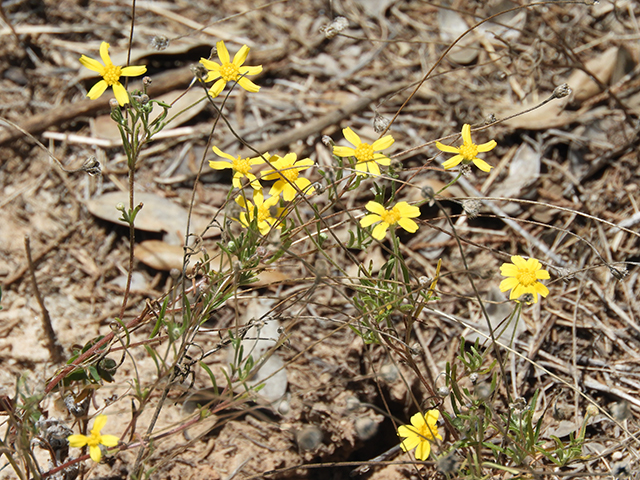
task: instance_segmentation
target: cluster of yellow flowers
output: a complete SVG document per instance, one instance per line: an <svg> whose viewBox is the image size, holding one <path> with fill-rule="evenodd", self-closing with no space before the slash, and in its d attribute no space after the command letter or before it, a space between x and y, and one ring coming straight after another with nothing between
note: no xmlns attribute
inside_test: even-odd
<svg viewBox="0 0 640 480"><path fill-rule="evenodd" d="M255 218L260 233L264 235L274 228L281 228L280 216L283 208L272 210L283 200L290 203L298 193L310 195L316 192L309 179L299 176L301 172L313 166L313 161L308 158L298 160L296 153L289 153L281 157L267 153L251 158L234 157L213 145L213 152L224 160L209 161L210 167L217 170L229 169L233 171L233 187L239 189L250 186L253 192L251 201L240 195L235 200L245 211L239 215L238 221L247 228ZM229 82L234 82L249 92L258 92L261 88L246 77L262 72L262 66L243 66L250 49L245 45L236 53L232 62L224 41L216 43L219 63L204 58L199 61L209 70L204 82L215 82L209 90L210 97L217 97ZM511 290L510 299L515 300L526 294L525 301L537 302L539 294L546 298L550 290L539 281L551 278L535 258L525 259L518 255L510 257L512 262L501 265L501 273L505 278L500 284L500 291ZM370 144L364 142L350 127L343 129L344 138L354 147L335 146L332 151L337 157L354 159L353 168L357 176L381 176L380 166L389 166L392 160L381 152L394 144L392 135L386 135ZM120 106L129 103L129 94L120 82L120 76L137 76L146 73L146 66L114 66L108 52L109 44L103 41L99 50L103 64L83 55L80 59L81 64L101 75L102 79L89 90L87 97L97 99L111 86ZM360 225L365 228L376 224L372 231L372 238L382 240L389 229L398 226L413 234L420 227L413 219L420 216L420 208L402 201L388 208L378 202L370 201L364 207L370 212L360 220ZM411 424L398 427L398 435L404 438L400 445L405 452L414 449L417 460L426 460L431 452L430 442L442 438L437 429L439 410L430 410L425 413L417 413L411 417ZM463 144L457 147L436 142L437 149L455 155L442 164L444 170L472 163L486 173L493 167L476 156L497 147L494 140L478 145L472 142L470 124L464 124L461 133ZM110 447L117 446L118 438L112 435L101 435L100 431L106 423L107 417L99 414L96 419L90 436L72 435L68 438L71 447L89 446L91 458L98 463L101 458L100 445ZM274 181L266 200L261 180ZM262 172L259 180L253 168L267 163L271 168Z"/></svg>

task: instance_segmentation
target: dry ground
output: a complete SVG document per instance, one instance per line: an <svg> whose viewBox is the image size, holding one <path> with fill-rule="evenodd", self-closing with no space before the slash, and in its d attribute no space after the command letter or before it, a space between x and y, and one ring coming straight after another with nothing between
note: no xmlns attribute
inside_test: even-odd
<svg viewBox="0 0 640 480"><path fill-rule="evenodd" d="M480 142L495 138L499 147L483 157L496 168L488 175L475 170L446 192L441 205L453 217L468 266L484 298L496 300L489 313L500 320L512 309L497 290L500 266L512 253L539 257L551 272L550 296L523 312L515 349L557 377L516 358L506 367L513 377L513 393L528 399L540 388L544 436L566 437L580 426L587 403L566 385L575 385L634 433L638 431L640 368L639 240L637 234L640 166L637 153L640 86L637 73L640 5L634 1L601 1L596 5L557 2L516 10L477 28L446 56L425 83L415 87L454 39L474 23L527 1L453 1L450 10L426 1L361 0L271 2L194 2L137 2L131 64L147 64L154 97L172 103L192 82L191 67L222 38L233 53L245 43L252 48L247 64L264 66L258 95L234 89L223 110L232 128L258 150L309 157L327 171L335 162L321 136L343 142L341 129L349 125L372 142L377 136L372 126L375 114L391 119L406 99L415 92L392 125L394 167L407 186L399 197L419 202L426 187L437 190L454 177L443 171L432 141L458 132L463 124L481 125L492 114L499 120L541 103L561 83L568 82L574 93L477 133ZM0 114L37 139L71 171L93 155L102 163L102 176L64 172L27 134L0 123L0 280L3 294L0 315L0 389L13 398L18 377L23 391L40 394L62 363L52 361L25 253L25 236L29 236L37 283L66 359L81 345L117 329L128 265L129 230L107 219L127 188L127 162L108 114L110 91L94 102L84 98L94 81L77 61L82 54L97 58L100 41L109 41L114 60L126 58L132 6L126 1L3 1L0 22ZM414 374L381 345L367 345L344 325L358 316L349 300L354 294L336 270L326 267L302 230L290 255L262 273L258 286L241 290L208 320L189 355L217 347L224 332L238 322L262 318L286 331L289 339L276 353L287 373L274 390L285 389L284 401L232 405L204 423L157 441L147 460L155 478L250 478L277 469L276 478L348 478L352 470L398 444L390 414L406 423L418 403L427 406L428 394ZM196 232L217 215L234 212L224 205L232 179L205 166L213 157L209 143L231 153L246 153L223 122L211 133L215 111L202 101L144 150L135 178L148 227L137 231L136 243L170 251L159 266L137 250L134 281L123 320L128 323L172 288L171 266L180 267L185 218L192 196ZM436 206L423 207L418 233L400 236L412 276L433 278L438 258L444 260L437 301L418 318L411 341L425 378L435 388L445 385L441 372L457 356L461 334L473 336L458 319L481 327L482 316L449 224ZM163 386L148 351L138 344L124 357L119 342L114 342L112 357L123 361L114 378L97 391L92 403L110 416L105 433L121 434L131 419L134 377L145 387L157 386L138 420L138 436L144 433ZM602 456L574 467L576 471L608 472L622 461L637 477L638 444L602 414L589 426L588 451ZM212 386L207 373L194 365L195 377L172 387L156 431L180 426L186 416L182 393ZM372 196L370 179L329 209L337 238L344 243L355 226L351 219ZM358 275L355 260L378 269L387 256L388 242L365 251L329 248L332 258L351 276ZM394 455L395 465L370 467L370 478L434 478L435 466L414 467L410 456ZM134 447L84 474L86 478L126 478L139 451ZM41 413L74 424L57 393L48 393L41 402ZM222 385L230 353L222 349L204 359ZM458 197L488 197L475 220L464 215ZM200 244L213 254L227 237L215 227ZM349 26L331 39L321 30L340 14ZM148 317L132 336L133 345L148 338L155 324ZM169 49L157 52L149 46L156 35L171 39ZM274 237L262 247L265 260L279 247ZM313 222L313 210L300 206L301 219ZM329 205L326 191L313 198L320 207ZM630 273L619 282L607 265ZM48 469L45 451L35 448L44 472ZM292 468L321 461L329 465L319 469ZM1 478L15 478L8 465L0 473ZM317 170L311 179L327 183ZM435 453L446 451L446 437ZM203 175L194 183L203 158Z"/></svg>

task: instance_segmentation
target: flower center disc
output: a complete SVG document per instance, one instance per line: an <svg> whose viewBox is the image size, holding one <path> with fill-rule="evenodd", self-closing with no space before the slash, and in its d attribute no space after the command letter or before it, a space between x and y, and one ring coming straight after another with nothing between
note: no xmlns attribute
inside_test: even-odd
<svg viewBox="0 0 640 480"><path fill-rule="evenodd" d="M535 273L527 269L518 269L517 279L520 284L526 287L530 286L536 283L537 279Z"/></svg>
<svg viewBox="0 0 640 480"><path fill-rule="evenodd" d="M222 78L226 81L236 81L240 74L238 67L234 64L230 62L230 63L223 64L220 68L219 72Z"/></svg>
<svg viewBox="0 0 640 480"><path fill-rule="evenodd" d="M297 180L300 172L297 168L294 167L290 167L286 169L281 171L280 175L288 180L293 183Z"/></svg>
<svg viewBox="0 0 640 480"><path fill-rule="evenodd" d="M469 161L475 159L478 153L478 149L476 145L472 143L470 144L466 144L462 145L459 149L460 154L464 159Z"/></svg>
<svg viewBox="0 0 640 480"><path fill-rule="evenodd" d="M251 166L248 158L243 159L239 158L238 158L234 160L233 161L232 166L233 170L242 174L245 175L250 172Z"/></svg>
<svg viewBox="0 0 640 480"><path fill-rule="evenodd" d="M106 83L110 86L117 84L121 75L121 67L113 65L106 65L104 69L103 78Z"/></svg>
<svg viewBox="0 0 640 480"><path fill-rule="evenodd" d="M390 225L395 225L401 217L401 215L397 210L395 206L394 208L388 211L383 212L380 216L381 216L382 220Z"/></svg>
<svg viewBox="0 0 640 480"><path fill-rule="evenodd" d="M355 156L358 162L364 162L373 160L374 152L373 148L371 145L364 143L360 143L355 150Z"/></svg>

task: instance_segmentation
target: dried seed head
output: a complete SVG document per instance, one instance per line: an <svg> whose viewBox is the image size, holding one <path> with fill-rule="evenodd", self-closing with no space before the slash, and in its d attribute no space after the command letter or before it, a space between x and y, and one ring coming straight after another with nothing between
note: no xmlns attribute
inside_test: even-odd
<svg viewBox="0 0 640 480"><path fill-rule="evenodd" d="M190 68L194 76L200 80L204 82L208 75L208 72L206 68L203 64L199 63L195 64L193 64Z"/></svg>
<svg viewBox="0 0 640 480"><path fill-rule="evenodd" d="M469 218L474 219L478 216L482 203L478 200L472 199L467 200L463 200L462 205L463 209Z"/></svg>
<svg viewBox="0 0 640 480"><path fill-rule="evenodd" d="M348 20L344 17L340 16L335 18L331 24L323 26L320 29L321 32L325 34L326 38L330 39L333 38L346 28L348 25Z"/></svg>
<svg viewBox="0 0 640 480"><path fill-rule="evenodd" d="M478 378L478 373L474 372L469 375L469 380L470 380L472 384L475 384L477 382Z"/></svg>
<svg viewBox="0 0 640 480"><path fill-rule="evenodd" d="M109 106L111 110L119 109L119 104L117 99L113 98L109 100Z"/></svg>
<svg viewBox="0 0 640 480"><path fill-rule="evenodd" d="M375 132L379 134L387 130L390 124L390 120L387 118L381 115L376 111L373 121L373 127Z"/></svg>
<svg viewBox="0 0 640 480"><path fill-rule="evenodd" d="M143 83L143 85L147 86L151 85L152 81L152 78L148 76L144 76L142 81Z"/></svg>
<svg viewBox="0 0 640 480"><path fill-rule="evenodd" d="M626 267L618 268L617 268L612 265L608 265L608 267L612 275L619 281L623 280L629 273L629 272Z"/></svg>
<svg viewBox="0 0 640 480"><path fill-rule="evenodd" d="M335 145L335 144L332 139L329 135L323 135L321 140L324 145L329 148L330 148Z"/></svg>
<svg viewBox="0 0 640 480"><path fill-rule="evenodd" d="M460 167L460 171L463 176L467 177L471 176L472 172L471 165L469 164L462 164Z"/></svg>
<svg viewBox="0 0 640 480"><path fill-rule="evenodd" d="M597 407L594 405L590 403L587 407L586 410L587 415L591 417L593 417L597 415L599 411Z"/></svg>
<svg viewBox="0 0 640 480"><path fill-rule="evenodd" d="M162 35L158 35L154 36L151 42L151 48L160 51L164 50L169 47L170 41L166 36Z"/></svg>
<svg viewBox="0 0 640 480"><path fill-rule="evenodd" d="M556 267L557 275L564 281L562 282L569 283L573 278L574 280L575 273L571 270L569 268L563 267Z"/></svg>
<svg viewBox="0 0 640 480"><path fill-rule="evenodd" d="M484 123L485 125L489 125L497 122L497 119L494 113L491 113L485 118Z"/></svg>
<svg viewBox="0 0 640 480"><path fill-rule="evenodd" d="M450 393L450 392L449 388L445 386L438 387L437 394L441 397L447 397Z"/></svg>
<svg viewBox="0 0 640 480"><path fill-rule="evenodd" d="M84 163L80 170L85 172L91 176L96 176L101 175L101 163L97 160L95 156L90 156Z"/></svg>
<svg viewBox="0 0 640 480"><path fill-rule="evenodd" d="M553 92L553 97L558 99L563 98L571 94L572 90L570 86L566 83L565 83L556 87Z"/></svg>

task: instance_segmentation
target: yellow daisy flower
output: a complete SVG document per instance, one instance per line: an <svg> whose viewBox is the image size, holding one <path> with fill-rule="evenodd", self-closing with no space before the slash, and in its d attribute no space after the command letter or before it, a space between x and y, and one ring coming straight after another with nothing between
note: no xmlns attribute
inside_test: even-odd
<svg viewBox="0 0 640 480"><path fill-rule="evenodd" d="M377 140L370 145L361 141L360 137L348 127L343 130L343 134L346 140L350 142L355 148L340 146L334 146L333 151L334 155L341 157L355 157L357 161L355 167L356 173L361 176L365 176L369 173L376 175L380 175L380 169L377 165L390 166L390 159L381 153L375 153L390 147L394 142L392 135L387 135Z"/></svg>
<svg viewBox="0 0 640 480"><path fill-rule="evenodd" d="M81 448L87 445L89 446L90 456L95 463L100 462L102 455L99 445L101 444L107 447L113 447L118 446L119 438L113 435L101 435L100 432L107 422L107 415L98 415L94 421L93 427L91 430L91 435L87 436L79 434L70 435L68 438L69 446L75 448Z"/></svg>
<svg viewBox="0 0 640 480"><path fill-rule="evenodd" d="M499 288L503 292L511 289L510 300L516 299L527 293L532 294L534 303L538 302L538 293L544 297L548 295L549 291L547 287L537 280L550 279L548 271L542 269L540 262L532 257L526 260L522 257L517 255L511 257L512 264L504 263L501 267L501 274L506 277L500 284Z"/></svg>
<svg viewBox="0 0 640 480"><path fill-rule="evenodd" d="M244 90L255 93L259 91L260 88L245 76L259 74L262 70L262 66L242 66L249 52L250 48L245 45L236 53L231 63L229 53L223 41L219 41L216 45L217 49L217 54L221 64L202 58L199 60L209 71L208 75L204 82L216 81L209 91L210 97L216 97L221 93L228 81L236 81Z"/></svg>
<svg viewBox="0 0 640 480"><path fill-rule="evenodd" d="M239 189L242 188L241 179L243 178L247 178L251 186L255 189L261 189L261 186L255 175L251 173L251 167L264 163L263 158L259 157L241 159L240 156L234 157L231 155L221 151L218 147L214 146L212 148L215 154L230 161L210 161L209 166L214 169L219 170L230 168L232 169L234 173L232 182L234 187ZM267 160L271 157L267 152L263 155Z"/></svg>
<svg viewBox="0 0 640 480"><path fill-rule="evenodd" d="M367 227L377 222L382 222L373 229L372 235L374 239L380 240L384 238L389 227L397 224L410 233L414 233L419 228L416 222L410 219L420 216L420 208L410 205L406 202L398 202L395 206L388 210L378 202L370 201L364 207L372 213L367 215L360 220L361 227Z"/></svg>
<svg viewBox="0 0 640 480"><path fill-rule="evenodd" d="M437 142L435 147L444 152L457 154L443 163L442 165L444 169L450 169L456 166L460 163L467 164L472 162L481 170L488 173L492 167L482 159L477 158L477 154L487 152L495 148L497 144L495 140L479 145L474 144L471 139L470 124L464 124L462 130L463 145L459 147L455 147Z"/></svg>
<svg viewBox="0 0 640 480"><path fill-rule="evenodd" d="M122 67L113 65L108 52L109 46L108 42L102 42L100 48L100 56L104 65L92 58L82 55L79 60L82 65L91 70L100 74L103 78L91 88L87 95L90 99L94 100L100 97L110 85L113 89L114 95L121 107L129 102L129 94L119 80L121 76L131 77L141 75L147 72L146 66L132 66Z"/></svg>
<svg viewBox="0 0 640 480"><path fill-rule="evenodd" d="M257 225L261 235L265 235L273 228L281 229L282 225L272 214L272 208L278 204L279 196L272 196L265 201L262 190L254 190L253 199L253 203L242 196L236 197L236 202L246 211L239 214L239 221L243 226L248 227L253 220L257 210ZM278 209L276 216L279 216L282 209Z"/></svg>
<svg viewBox="0 0 640 480"><path fill-rule="evenodd" d="M416 448L415 455L416 459L424 461L428 459L431 449L430 443L436 439L442 440L442 436L438 432L436 423L439 417L439 410L428 410L425 414L417 413L411 417L411 425L402 425L398 427L397 435L401 437L406 437L401 443L402 450L406 452Z"/></svg>
<svg viewBox="0 0 640 480"><path fill-rule="evenodd" d="M277 160L271 162L274 168L263 173L260 179L269 180L277 180L275 184L270 188L269 195L276 196L282 194L285 201L292 201L298 192L291 184L295 184L298 189L308 195L313 194L315 190L308 178L299 177L299 173L304 170L313 166L313 161L308 158L297 160L297 155L294 153L289 153L283 157L274 156L271 158Z"/></svg>

